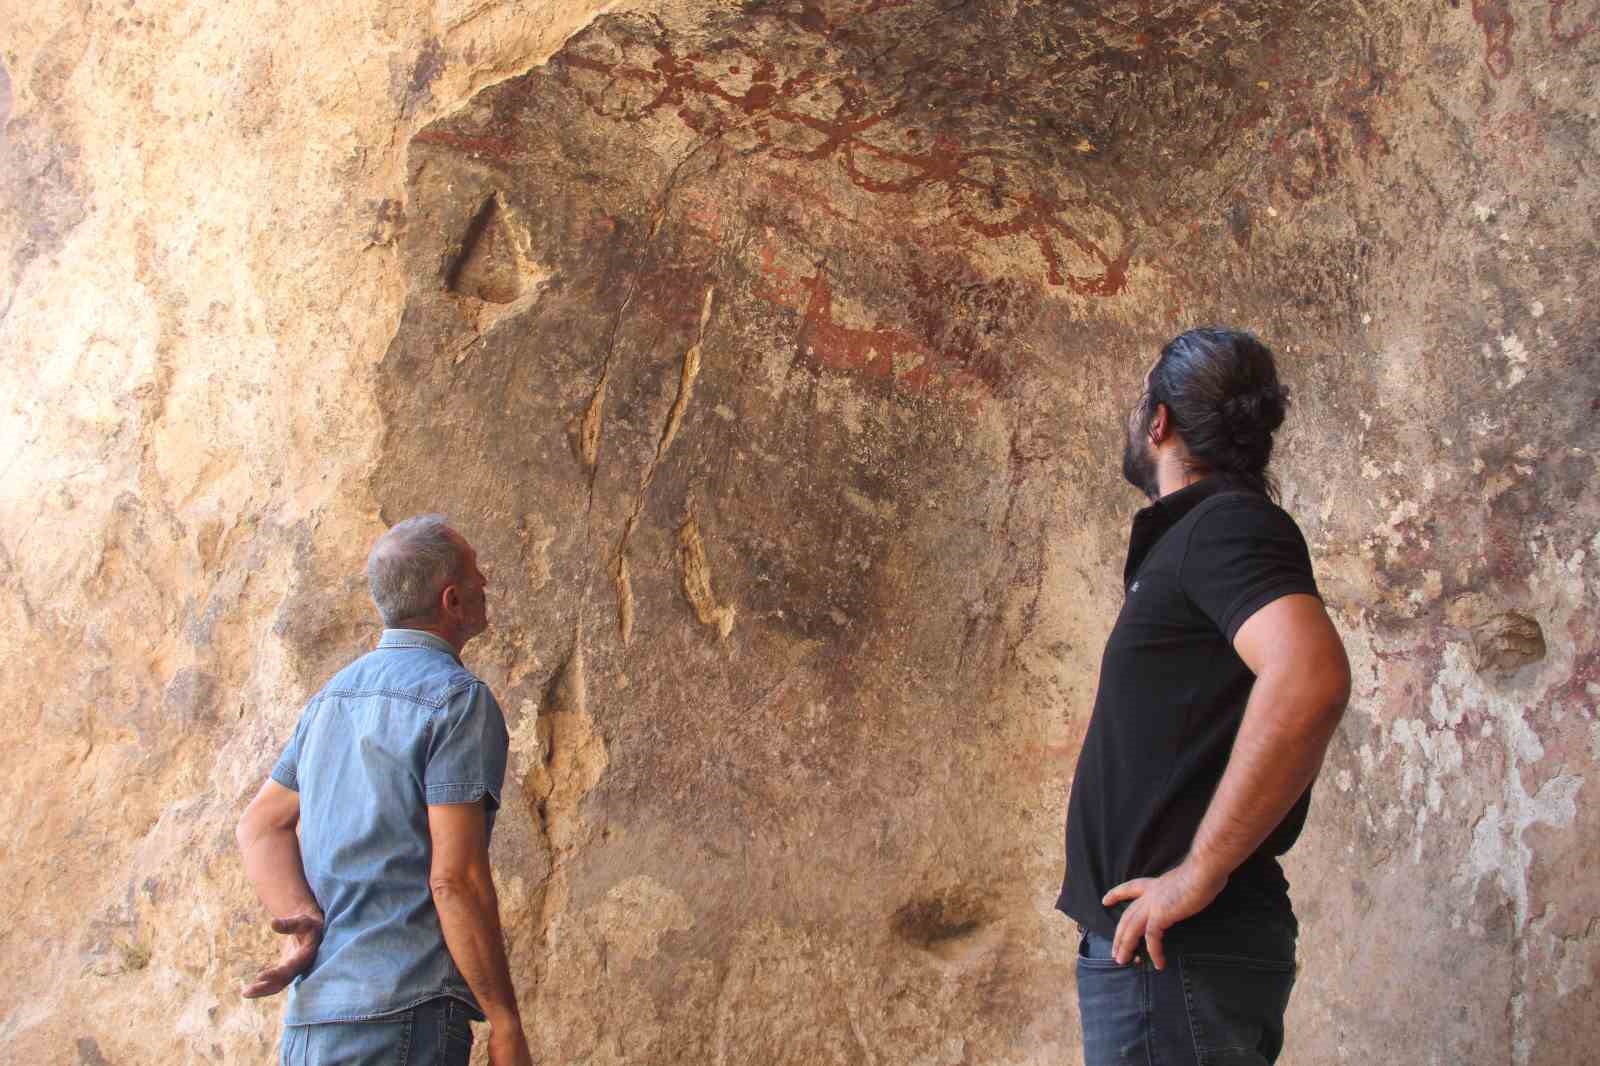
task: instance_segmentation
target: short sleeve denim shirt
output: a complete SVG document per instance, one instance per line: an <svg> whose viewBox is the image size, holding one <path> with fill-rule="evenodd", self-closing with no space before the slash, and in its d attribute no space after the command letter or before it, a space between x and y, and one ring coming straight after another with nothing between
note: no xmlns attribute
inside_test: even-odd
<svg viewBox="0 0 1600 1066"><path fill-rule="evenodd" d="M491 832L507 764L508 736L502 712L486 685L464 667L449 644L426 632L386 629L376 649L344 668L309 702L271 777L299 794L301 851L308 883L325 914L326 932L313 965L290 987L285 1025L372 1020L438 997L453 997L482 1013L446 947L429 886L431 851L427 806L485 801Z"/></svg>

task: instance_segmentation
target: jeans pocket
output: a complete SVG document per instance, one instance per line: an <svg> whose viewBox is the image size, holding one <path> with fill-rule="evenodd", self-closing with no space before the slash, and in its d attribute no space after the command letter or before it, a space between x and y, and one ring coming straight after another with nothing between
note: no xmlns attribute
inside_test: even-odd
<svg viewBox="0 0 1600 1066"><path fill-rule="evenodd" d="M1187 954L1179 957L1184 991L1195 1048L1201 1066L1263 1066L1274 1062L1282 1048L1284 1015L1295 978L1295 963L1287 961L1204 954Z"/></svg>
<svg viewBox="0 0 1600 1066"><path fill-rule="evenodd" d="M1136 962L1125 964L1120 963L1113 959L1092 958L1079 955L1077 962L1080 972L1086 971L1093 973L1119 971L1137 972L1140 964Z"/></svg>
<svg viewBox="0 0 1600 1066"><path fill-rule="evenodd" d="M474 1040L468 1013L465 1008L453 1000L447 1000L442 1025L441 1042L442 1060L445 1066L467 1066Z"/></svg>
<svg viewBox="0 0 1600 1066"><path fill-rule="evenodd" d="M1111 959L1092 958L1080 955L1077 960L1077 989L1085 1066L1107 1066L1147 1060L1145 1053L1150 1021L1150 990L1145 969L1138 965L1120 965Z"/></svg>

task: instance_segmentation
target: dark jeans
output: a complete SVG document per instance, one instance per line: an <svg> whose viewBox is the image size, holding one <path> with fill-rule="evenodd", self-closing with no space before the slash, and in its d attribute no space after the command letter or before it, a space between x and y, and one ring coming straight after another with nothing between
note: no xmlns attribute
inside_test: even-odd
<svg viewBox="0 0 1600 1066"><path fill-rule="evenodd" d="M466 1006L456 1000L446 997L425 1002L412 1009L375 1020L284 1027L279 1066L467 1066L473 1039Z"/></svg>
<svg viewBox="0 0 1600 1066"><path fill-rule="evenodd" d="M1123 967L1111 959L1111 941L1087 931L1080 942L1077 977L1085 1066L1264 1066L1275 1062L1283 1044L1283 1018L1295 976L1294 961L1184 952L1168 946L1165 969L1157 972L1145 955Z"/></svg>

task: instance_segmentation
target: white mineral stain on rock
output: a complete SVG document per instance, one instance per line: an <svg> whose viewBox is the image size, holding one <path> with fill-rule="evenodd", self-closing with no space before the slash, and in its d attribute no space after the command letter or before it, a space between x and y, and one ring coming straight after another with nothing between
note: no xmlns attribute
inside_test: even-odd
<svg viewBox="0 0 1600 1066"><path fill-rule="evenodd" d="M544 759L543 743L538 724L538 705L531 699L524 699L519 706L516 724L509 731L509 747L514 766L520 770Z"/></svg>
<svg viewBox="0 0 1600 1066"><path fill-rule="evenodd" d="M1553 972L1558 996L1563 997L1590 985L1593 980L1593 964L1591 960L1594 942L1592 936L1561 941L1557 949L1561 957Z"/></svg>
<svg viewBox="0 0 1600 1066"><path fill-rule="evenodd" d="M1575 798L1585 779L1574 775L1561 775L1546 782L1533 796L1529 796L1522 783L1520 772L1513 770L1505 786L1505 806L1491 805L1476 823L1467 857L1457 875L1465 881L1469 894L1485 876L1495 878L1511 902L1518 930L1524 926L1528 917L1528 872L1534 858L1532 851L1522 838L1523 832L1534 825L1548 825L1559 829L1570 826L1576 814Z"/></svg>
<svg viewBox="0 0 1600 1066"><path fill-rule="evenodd" d="M1541 699L1538 691L1506 690L1486 684L1472 669L1465 645L1454 645L1447 649L1435 691L1435 719L1446 723L1466 715L1483 715L1485 739L1497 734L1504 746L1506 763L1499 795L1490 801L1474 825L1466 857L1459 866L1455 878L1463 890L1459 898L1468 902L1483 879L1494 879L1506 894L1519 931L1524 929L1530 916L1529 873L1537 858L1523 836L1535 824L1561 829L1571 826L1578 813L1576 799L1585 777L1572 773L1554 774L1530 793L1524 776L1545 758L1546 748L1528 713ZM1581 580L1575 581L1567 560L1558 560L1548 552L1530 581L1535 596L1546 598L1550 632L1562 631L1573 609L1573 596L1582 591ZM1554 644L1540 676L1553 679L1569 676L1572 665L1572 647Z"/></svg>
<svg viewBox="0 0 1600 1066"><path fill-rule="evenodd" d="M1515 333L1507 333L1499 338L1501 353L1508 364L1506 378L1501 387L1507 389L1517 386L1526 376L1529 359L1526 347Z"/></svg>

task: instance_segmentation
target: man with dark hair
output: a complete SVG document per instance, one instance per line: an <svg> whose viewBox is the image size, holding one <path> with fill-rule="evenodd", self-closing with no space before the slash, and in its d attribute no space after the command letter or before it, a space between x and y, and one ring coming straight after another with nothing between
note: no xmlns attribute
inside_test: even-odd
<svg viewBox="0 0 1600 1066"><path fill-rule="evenodd" d="M376 649L340 671L307 705L287 747L239 822L237 834L247 875L286 941L279 959L242 991L246 997L268 996L290 987L280 1059L285 1065L465 1066L473 1043L469 1019L489 1022L489 1062L495 1066L526 1066L531 1062L506 957L487 851L507 763L508 734L493 694L459 660L464 644L487 629L485 578L472 547L437 514L400 521L378 539L368 559L369 588L386 627Z"/></svg>
<svg viewBox="0 0 1600 1066"><path fill-rule="evenodd" d="M1224 330L1193 330L1167 343L1149 372L1126 426L1123 472L1153 502L1134 517L1124 574L1125 600L1105 649L1096 701L1073 782L1067 822L1066 878L1057 907L1079 924L1078 990L1086 1066L1125 1062L1272 1064L1283 1046L1283 1017L1295 975L1296 924L1278 857L1292 846L1306 819L1310 790L1349 695L1350 676L1343 646L1319 598L1306 545L1292 518L1275 504L1266 464L1289 397L1278 381L1272 353L1252 335Z"/></svg>

